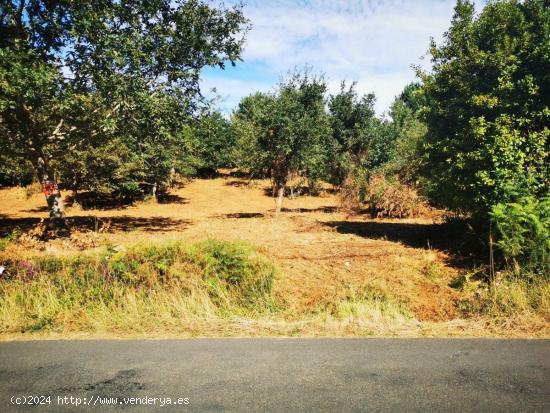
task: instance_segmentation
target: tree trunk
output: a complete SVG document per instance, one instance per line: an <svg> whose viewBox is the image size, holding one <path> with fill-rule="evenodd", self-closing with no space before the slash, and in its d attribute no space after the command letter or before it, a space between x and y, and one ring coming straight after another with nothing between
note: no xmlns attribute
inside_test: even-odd
<svg viewBox="0 0 550 413"><path fill-rule="evenodd" d="M157 201L157 182L155 182L152 186L151 193L153 200Z"/></svg>
<svg viewBox="0 0 550 413"><path fill-rule="evenodd" d="M66 227L65 216L65 211L64 204L62 198L61 193L58 188L56 182L52 180L46 180L42 182L42 188L45 195L49 211L50 222L54 228L62 228Z"/></svg>
<svg viewBox="0 0 550 413"><path fill-rule="evenodd" d="M49 213L51 219L63 219L65 216L64 210L64 206L61 194L58 189L55 193L46 196L48 206L50 210Z"/></svg>
<svg viewBox="0 0 550 413"><path fill-rule="evenodd" d="M281 212L284 194L285 185L282 185L278 187L277 193L276 204L276 208L275 215L278 216L279 216L280 212Z"/></svg>
<svg viewBox="0 0 550 413"><path fill-rule="evenodd" d="M66 228L65 215L65 209L61 194L53 173L49 171L49 169L43 159L42 157L37 163L38 167L37 168L42 187L42 192L44 193L49 210L50 222L53 228Z"/></svg>

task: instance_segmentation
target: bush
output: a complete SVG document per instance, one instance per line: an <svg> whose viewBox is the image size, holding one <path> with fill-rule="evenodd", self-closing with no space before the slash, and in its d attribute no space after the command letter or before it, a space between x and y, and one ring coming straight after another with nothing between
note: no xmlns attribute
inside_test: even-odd
<svg viewBox="0 0 550 413"><path fill-rule="evenodd" d="M488 316L497 319L505 319L510 317L525 316L533 323L540 321L547 324L550 317L550 283L546 280L531 282L516 279L509 273L499 273L498 280L492 283L487 283L481 280L476 281L464 274L454 281L451 286L460 290L465 294L465 298L457 304L465 316Z"/></svg>
<svg viewBox="0 0 550 413"><path fill-rule="evenodd" d="M359 168L355 170L346 177L340 189L339 196L340 205L344 210L352 212L359 212L361 211L366 194L366 188L368 184L365 171Z"/></svg>
<svg viewBox="0 0 550 413"><path fill-rule="evenodd" d="M503 255L507 265L516 275L523 274L531 274L548 278L550 274L550 197L546 197L539 200L533 197L523 197L518 202L497 204L492 210L491 217L496 227L499 237L497 243Z"/></svg>
<svg viewBox="0 0 550 413"><path fill-rule="evenodd" d="M369 181L365 191L365 197L364 201L373 216L380 217L398 218L415 217L427 212L428 208L427 204L418 194L415 188L403 184L396 179L391 180L381 174L372 177Z"/></svg>
<svg viewBox="0 0 550 413"><path fill-rule="evenodd" d="M231 243L216 241L208 241L197 245L191 252L191 259L198 263L202 271L202 279L209 288L209 294L215 303L220 304L227 300L232 295L237 304L253 310L263 310L267 308L274 308L271 299L271 294L275 271L274 267L264 258L255 252L252 248L240 243Z"/></svg>

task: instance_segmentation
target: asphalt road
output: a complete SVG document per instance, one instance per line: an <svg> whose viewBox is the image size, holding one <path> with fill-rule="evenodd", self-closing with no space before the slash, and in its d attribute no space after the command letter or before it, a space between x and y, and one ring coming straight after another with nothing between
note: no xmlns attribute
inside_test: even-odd
<svg viewBox="0 0 550 413"><path fill-rule="evenodd" d="M0 343L0 412L34 411L39 412L63 412L67 411L198 412L230 411L241 412L366 412L389 411L446 412L550 412L550 341L529 340L427 339L192 339L188 340L84 341L41 341ZM45 403L40 405L16 405L30 400ZM119 404L115 407L103 404L115 397ZM136 397L131 406L127 398Z"/></svg>

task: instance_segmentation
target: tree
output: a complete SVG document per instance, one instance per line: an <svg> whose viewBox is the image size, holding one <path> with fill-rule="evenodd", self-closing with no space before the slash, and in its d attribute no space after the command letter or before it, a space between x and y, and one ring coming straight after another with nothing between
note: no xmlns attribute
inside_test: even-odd
<svg viewBox="0 0 550 413"><path fill-rule="evenodd" d="M384 167L386 173L397 176L402 183L410 185L418 184L419 172L421 165L421 149L426 133L426 126L424 122L421 118L425 104L425 100L421 84L417 83L411 83L405 87L399 97L395 99L390 109L390 114L392 121L388 125L389 133L393 136L394 146L391 154L391 158Z"/></svg>
<svg viewBox="0 0 550 413"><path fill-rule="evenodd" d="M85 132L77 142L81 143L62 153L54 161L54 166L63 181L63 188L92 191L98 195L113 197L119 200L130 200L148 195L154 196L163 191L170 185L174 173L187 174L194 173L197 163L193 153L192 135L189 131L189 125L192 121L181 101L169 91L162 90L152 93L145 88L136 91L121 102L114 114L108 114L107 109L108 105L100 101L97 94L85 96L94 98L95 110L91 108L87 113L74 113L69 117L81 120L82 126L79 130ZM86 131L85 125L104 125L99 131ZM124 93L126 87L123 83L120 87L120 95ZM98 113L102 118L96 119Z"/></svg>
<svg viewBox="0 0 550 413"><path fill-rule="evenodd" d="M235 137L229 121L219 112L209 110L202 115L194 128L194 136L196 148L196 156L199 161L198 171L200 175L207 176L213 176L219 168L230 167L234 166L233 153L235 145Z"/></svg>
<svg viewBox="0 0 550 413"><path fill-rule="evenodd" d="M353 169L357 167L365 167L364 163L374 154L377 139L377 135L380 131L379 122L375 115L374 107L375 97L371 94L359 97L355 90L356 83L352 83L347 89L345 82L341 83L340 93L329 96L328 104L332 133L331 138L327 143L329 157L328 161L329 181L336 185L341 185Z"/></svg>
<svg viewBox="0 0 550 413"><path fill-rule="evenodd" d="M250 138L250 130L258 135L250 141L252 157L248 157L252 171L260 173L267 172L272 179L274 192L277 196L276 214L280 214L285 189L291 178L299 174L312 178L318 177L324 167L326 157L325 148L323 144L330 133L330 124L324 109L324 96L326 85L322 77L311 76L307 70L303 73L296 72L280 82L277 92L269 95L257 94L242 101L235 116L243 122L248 122L252 125L243 136Z"/></svg>
<svg viewBox="0 0 550 413"><path fill-rule="evenodd" d="M550 9L548 0L510 0L490 2L477 17L474 13L474 5L470 1L460 0L456 4L454 17L441 45L431 44L433 74L422 74L426 99L426 118L428 130L426 137L424 174L429 181L428 192L433 202L444 207L486 217L494 204L512 202L524 196L541 197L549 188L550 82Z"/></svg>
<svg viewBox="0 0 550 413"><path fill-rule="evenodd" d="M203 66L224 66L228 62L233 64L240 59L247 23L240 6L229 8L216 8L201 0L156 0L149 2L133 0L81 1L1 0L0 22L0 147L5 153L29 160L46 191L51 218L63 218L63 207L57 181L64 184L60 171L70 171L74 151L86 152L92 160L101 154L97 147L110 148L114 144L131 158L135 177L128 181L132 185L141 182L155 186L164 183L178 160L177 148L184 148L180 140L184 132L185 119L195 112L200 101L199 78ZM73 182L93 182L98 161L88 163L94 168L82 174Z"/></svg>
<svg viewBox="0 0 550 413"><path fill-rule="evenodd" d="M267 116L274 99L274 95L258 92L254 94L244 97L238 105L231 118L231 126L236 140L236 144L233 151L233 157L237 166L249 172L251 177L258 178L270 178L269 164L268 159L269 155L258 142L259 137L264 133L261 124L262 119Z"/></svg>
<svg viewBox="0 0 550 413"><path fill-rule="evenodd" d="M22 186L32 184L33 176L32 166L25 160L20 158L10 157L0 154L0 187L5 186Z"/></svg>

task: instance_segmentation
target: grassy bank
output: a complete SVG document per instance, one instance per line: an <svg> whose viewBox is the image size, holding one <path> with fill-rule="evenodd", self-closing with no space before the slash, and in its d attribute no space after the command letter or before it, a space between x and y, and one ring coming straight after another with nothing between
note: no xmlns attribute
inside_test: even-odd
<svg viewBox="0 0 550 413"><path fill-rule="evenodd" d="M548 282L528 283L504 279L490 286L466 276L456 279L454 287L462 292L463 300L457 303L463 317L445 322L418 322L405 303L373 289L341 286L346 292L329 302L312 300L312 305L297 307L285 288L286 277L274 264L255 248L245 243L209 240L193 243L175 241L133 246L120 251L105 247L99 252L63 256L51 254L2 256L2 263L7 268L0 278L0 336L5 338L48 336L58 337L91 336L196 336L275 335L298 336L333 335L468 336L548 336L548 322L550 318L550 287Z"/></svg>
<svg viewBox="0 0 550 413"><path fill-rule="evenodd" d="M276 292L274 287L278 274L275 266L253 248L243 243L210 241L191 244L179 241L149 246L138 245L120 253L106 248L105 252L71 258L43 255L25 259L11 258L7 263L7 270L0 281L0 334L43 332L64 333L79 332L124 334L147 333L227 334L243 332L253 323L262 322L264 326L258 332L283 329L285 334L291 334L296 328L291 326L293 321L304 327L304 323L329 323L339 321L369 321L375 324L409 319L408 311L385 297L367 292L350 294L349 298L329 307L311 308L299 314L287 305L285 298Z"/></svg>
<svg viewBox="0 0 550 413"><path fill-rule="evenodd" d="M548 278L538 278L526 279L520 278L509 272L504 271L497 273L496 279L491 282L487 282L483 274L469 273L462 274L451 285L463 293L463 298L457 304L463 316L471 318L484 318L491 326L507 331L522 331L527 332L548 331L550 324L550 283Z"/></svg>

